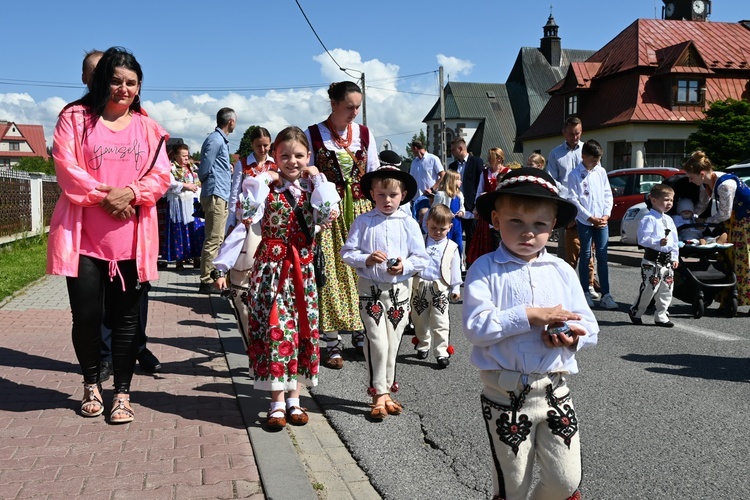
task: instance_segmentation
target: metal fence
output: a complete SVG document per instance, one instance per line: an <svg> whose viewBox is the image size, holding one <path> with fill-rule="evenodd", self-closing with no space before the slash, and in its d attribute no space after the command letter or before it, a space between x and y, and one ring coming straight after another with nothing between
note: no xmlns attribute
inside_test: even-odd
<svg viewBox="0 0 750 500"><path fill-rule="evenodd" d="M0 244L31 235L41 234L49 225L53 210L61 191L54 176L3 169L0 172Z"/></svg>

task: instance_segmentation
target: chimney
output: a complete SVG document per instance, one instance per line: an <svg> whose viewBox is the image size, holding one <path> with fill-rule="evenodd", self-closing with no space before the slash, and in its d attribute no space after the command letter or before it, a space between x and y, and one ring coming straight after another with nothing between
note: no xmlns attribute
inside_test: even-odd
<svg viewBox="0 0 750 500"><path fill-rule="evenodd" d="M544 37L541 39L540 50L551 66L558 67L561 65L561 40L558 34L558 27L551 13L544 28Z"/></svg>

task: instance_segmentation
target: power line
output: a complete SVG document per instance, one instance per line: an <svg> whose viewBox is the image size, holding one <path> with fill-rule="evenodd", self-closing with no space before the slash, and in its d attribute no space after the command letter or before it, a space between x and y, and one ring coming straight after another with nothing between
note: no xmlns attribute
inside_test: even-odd
<svg viewBox="0 0 750 500"><path fill-rule="evenodd" d="M342 67L335 59L325 45L318 34L308 18L304 10L300 4L298 0L295 0L296 3L303 16L317 39L326 52L339 69L349 76L353 78L359 79L360 78L347 72L346 68Z"/></svg>
<svg viewBox="0 0 750 500"><path fill-rule="evenodd" d="M271 87L177 87L153 87L147 86L142 89L151 92L209 92L213 91L234 92L249 92L268 91L295 90L317 88L328 88L330 83L311 83L307 84L287 85ZM0 85L12 85L36 87L63 88L83 89L83 84L77 83L4 78L0 78ZM437 71L427 71L418 73L390 78L384 78L372 80L377 83L391 83L434 73Z"/></svg>

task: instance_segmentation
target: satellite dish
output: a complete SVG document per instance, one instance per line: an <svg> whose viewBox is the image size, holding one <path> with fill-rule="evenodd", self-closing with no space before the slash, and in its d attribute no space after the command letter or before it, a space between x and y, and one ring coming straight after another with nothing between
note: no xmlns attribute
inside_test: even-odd
<svg viewBox="0 0 750 500"><path fill-rule="evenodd" d="M381 142L380 151L381 152L387 150L392 150L393 147L391 142L387 139L386 139Z"/></svg>

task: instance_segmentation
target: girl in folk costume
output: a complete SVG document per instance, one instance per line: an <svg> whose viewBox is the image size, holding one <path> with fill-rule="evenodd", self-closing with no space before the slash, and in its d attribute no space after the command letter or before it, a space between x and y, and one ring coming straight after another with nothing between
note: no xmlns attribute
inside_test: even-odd
<svg viewBox="0 0 750 500"><path fill-rule="evenodd" d="M230 289L229 293L235 309L238 326L246 348L249 346L247 328L249 317L249 312L247 301L251 273L254 261L255 252L261 240L261 229L259 222L246 227L247 234L243 241L243 246L240 253L234 261L230 263L223 261L213 261L219 275L228 274ZM243 182L248 176L254 177L260 174L276 168L273 158L269 154L271 147L271 136L268 130L263 127L256 127L251 132L249 136L253 152L246 158L242 158L235 163L233 173L229 204L229 214L227 224L230 232L242 219L242 208L240 204L240 198ZM226 286L226 280L214 285L222 289Z"/></svg>
<svg viewBox="0 0 750 500"><path fill-rule="evenodd" d="M343 217L334 221L330 229L322 232L316 239L325 256L326 285L320 289L320 328L327 343L327 356L322 363L329 368L338 369L343 367L341 338L338 331L352 331L352 342L359 353L363 350L364 336L358 310L357 276L353 269L343 263L340 254L354 219L373 207L360 188L360 180L363 175L378 168L380 164L374 137L367 127L353 123L362 103L362 93L357 84L347 81L330 84L328 91L332 112L325 121L309 127L306 132L312 146L310 165L314 165L335 185L342 200Z"/></svg>
<svg viewBox="0 0 750 500"><path fill-rule="evenodd" d="M240 200L242 224L237 226L231 236L244 233L243 228L260 221L262 239L256 250L248 295L254 299L248 303L250 308L249 327L250 343L248 350L255 389L271 391L272 401L266 424L272 429L281 429L289 422L295 425L304 425L309 420L305 410L299 406L300 384L317 385L319 358L319 327L318 296L313 259L315 247L314 235L320 228L328 226L338 215L338 197L335 187L313 166L308 166L310 153L307 140L302 130L296 127L288 127L279 133L274 143L274 156L278 171L270 170L255 177L249 176L244 181L243 195ZM232 248L235 255L239 254L236 241ZM287 391L289 396L285 403L284 396Z"/></svg>
<svg viewBox="0 0 750 500"><path fill-rule="evenodd" d="M491 226L490 221L485 221L480 218L470 246L467 250L466 259L467 268L480 256L493 251L498 248L500 241L500 234ZM490 148L488 158L489 162L487 167L484 170L480 178L477 190L477 198L487 192L491 192L495 190L499 179L512 169L504 166L504 153L501 148Z"/></svg>
<svg viewBox="0 0 750 500"><path fill-rule="evenodd" d="M461 176L457 171L448 170L440 181L433 205L442 204L448 207L454 215L452 226L448 234L448 238L457 244L459 255L463 255L463 232L461 219L466 216L465 212L463 195L460 190L461 186Z"/></svg>
<svg viewBox="0 0 750 500"><path fill-rule="evenodd" d="M200 257L204 239L204 223L201 219L193 217L195 194L198 190L200 185L197 174L193 169L189 153L189 147L185 144L179 144L173 148L170 154L172 165L170 176L170 187L166 194L168 206L163 238L161 244L160 253L163 259L169 262L176 261L176 269L183 269L185 260L192 260L194 268L200 266Z"/></svg>

